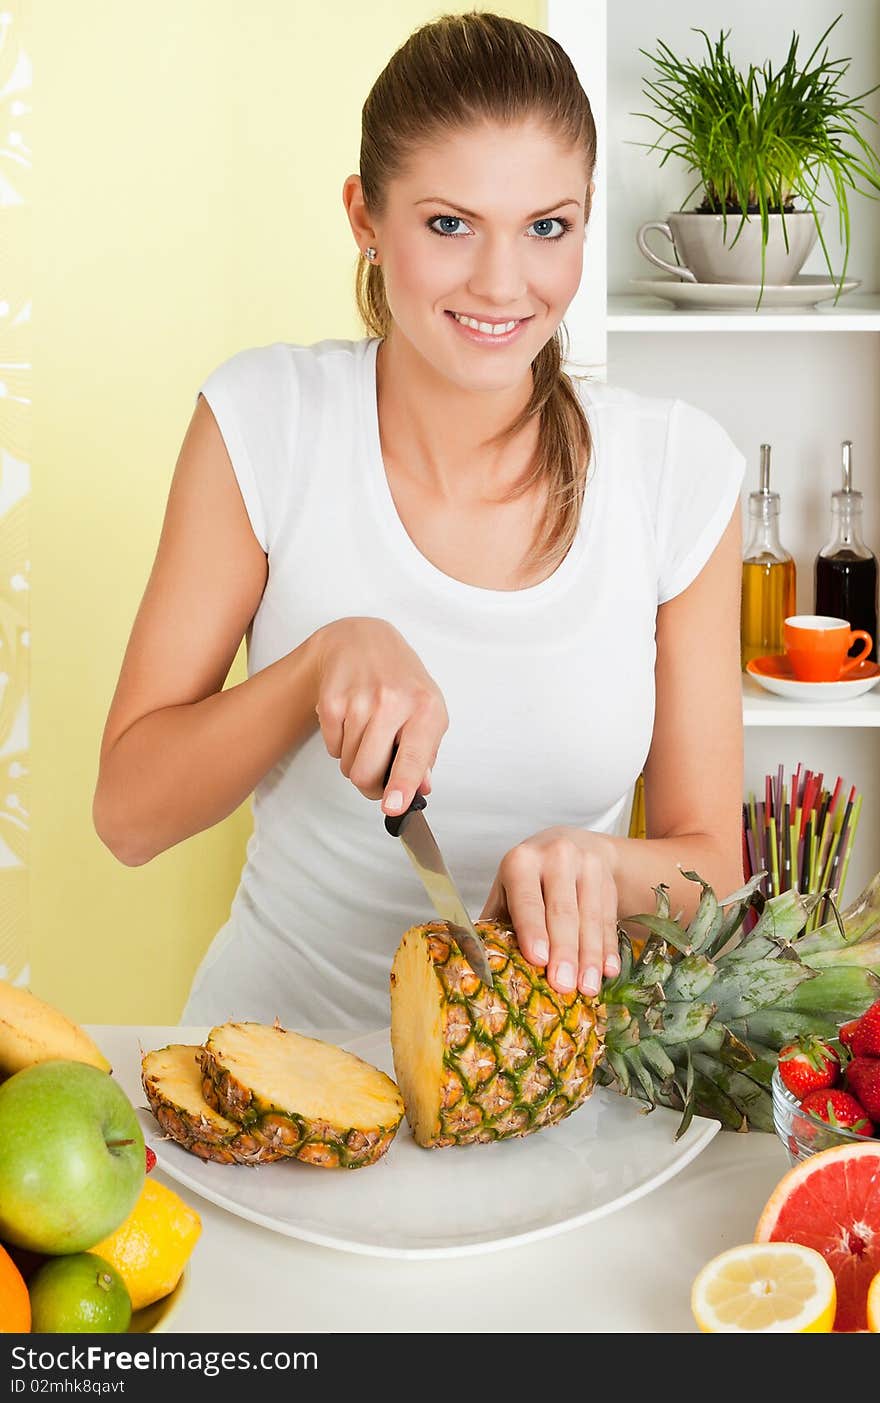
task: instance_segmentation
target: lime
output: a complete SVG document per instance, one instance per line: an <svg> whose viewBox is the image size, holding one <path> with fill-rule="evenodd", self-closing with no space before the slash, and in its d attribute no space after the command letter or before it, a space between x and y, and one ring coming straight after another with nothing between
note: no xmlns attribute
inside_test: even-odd
<svg viewBox="0 0 880 1403"><path fill-rule="evenodd" d="M116 1269L100 1256L90 1251L52 1258L38 1269L28 1282L32 1316L32 1333L119 1333L128 1331L131 1316L131 1302L126 1286Z"/></svg>

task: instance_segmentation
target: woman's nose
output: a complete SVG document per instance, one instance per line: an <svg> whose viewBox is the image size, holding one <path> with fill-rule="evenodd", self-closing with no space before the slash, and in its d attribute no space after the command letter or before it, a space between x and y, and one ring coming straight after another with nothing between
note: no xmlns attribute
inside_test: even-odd
<svg viewBox="0 0 880 1403"><path fill-rule="evenodd" d="M483 247L476 255L474 267L468 282L468 290L477 298L508 311L523 304L527 286L518 253L507 239L486 240Z"/></svg>

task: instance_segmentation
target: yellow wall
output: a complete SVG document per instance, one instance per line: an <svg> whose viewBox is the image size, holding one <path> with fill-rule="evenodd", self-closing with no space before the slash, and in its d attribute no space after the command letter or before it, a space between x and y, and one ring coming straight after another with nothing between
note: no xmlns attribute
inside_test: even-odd
<svg viewBox="0 0 880 1403"><path fill-rule="evenodd" d="M225 919L238 879L250 824L249 807L139 869L125 869L101 846L90 815L100 737L129 631L151 566L173 469L199 384L220 361L246 345L362 336L352 296L355 248L341 201L342 182L357 166L361 104L393 50L419 25L456 8L404 0L333 0L307 4L300 0L160 0L138 7L121 0L51 1L33 6L34 119L34 394L32 522L32 677L31 988L83 1022L176 1022L199 956ZM460 7L490 9L538 26L543 23L543 0ZM241 653L229 681L245 677Z"/></svg>
<svg viewBox="0 0 880 1403"><path fill-rule="evenodd" d="M25 984L28 980L29 714L29 582L28 541L33 413L31 398L32 332L31 209L31 67L28 0L13 0L0 10L0 976Z"/></svg>

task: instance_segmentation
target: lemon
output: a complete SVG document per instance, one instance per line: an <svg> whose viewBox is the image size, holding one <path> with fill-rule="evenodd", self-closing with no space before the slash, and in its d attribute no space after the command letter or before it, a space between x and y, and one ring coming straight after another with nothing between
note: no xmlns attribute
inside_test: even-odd
<svg viewBox="0 0 880 1403"><path fill-rule="evenodd" d="M872 1279L869 1288L867 1298L867 1323L869 1332L880 1333L880 1271Z"/></svg>
<svg viewBox="0 0 880 1403"><path fill-rule="evenodd" d="M775 1333L831 1332L836 1308L835 1278L823 1255L796 1242L749 1243L730 1249L711 1260L698 1274L692 1286L691 1309L700 1330L707 1333L756 1332Z"/></svg>
<svg viewBox="0 0 880 1403"><path fill-rule="evenodd" d="M120 1333L128 1330L132 1311L131 1302L122 1278L112 1265L91 1251L51 1258L30 1277L29 1288L33 1333Z"/></svg>
<svg viewBox="0 0 880 1403"><path fill-rule="evenodd" d="M138 1310L170 1293L176 1285L201 1233L201 1221L198 1213L173 1191L158 1181L148 1178L130 1215L115 1231L92 1249L113 1265L122 1277L130 1295L133 1309Z"/></svg>

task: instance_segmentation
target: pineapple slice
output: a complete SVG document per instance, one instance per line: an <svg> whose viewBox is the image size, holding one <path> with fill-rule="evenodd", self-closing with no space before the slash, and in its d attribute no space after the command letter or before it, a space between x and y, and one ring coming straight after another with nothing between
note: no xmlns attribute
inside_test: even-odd
<svg viewBox="0 0 880 1403"><path fill-rule="evenodd" d="M542 971L525 961L512 930L497 922L480 922L477 927L485 942L494 980L491 990L472 971L445 922L434 922L407 930L396 953L391 974L391 1035L395 1074L403 1096L408 1121L418 1144L429 1149L525 1135L553 1124L572 1113L589 1095L602 1048L602 1008L597 1001L575 992L560 994L549 985Z"/></svg>
<svg viewBox="0 0 880 1403"><path fill-rule="evenodd" d="M254 1165L284 1158L284 1151L242 1129L241 1125L222 1116L202 1096L201 1046L171 1045L148 1053L142 1059L142 1083L152 1110L165 1134L200 1158L226 1164L232 1163Z"/></svg>
<svg viewBox="0 0 880 1403"><path fill-rule="evenodd" d="M433 937L421 938L417 928L404 936L394 960L391 975L392 1026L391 1039L395 1073L404 1101L408 1123L418 1144L428 1147L437 1131L444 1094L444 1035L445 1023L442 985L435 975L431 947Z"/></svg>
<svg viewBox="0 0 880 1403"><path fill-rule="evenodd" d="M362 1059L331 1044L280 1027L250 1022L224 1024L212 1029L201 1055L204 1096L220 1113L238 1122L249 1134L289 1157L324 1167L357 1168L373 1164L388 1150L405 1112L398 1088L392 1079Z"/></svg>

